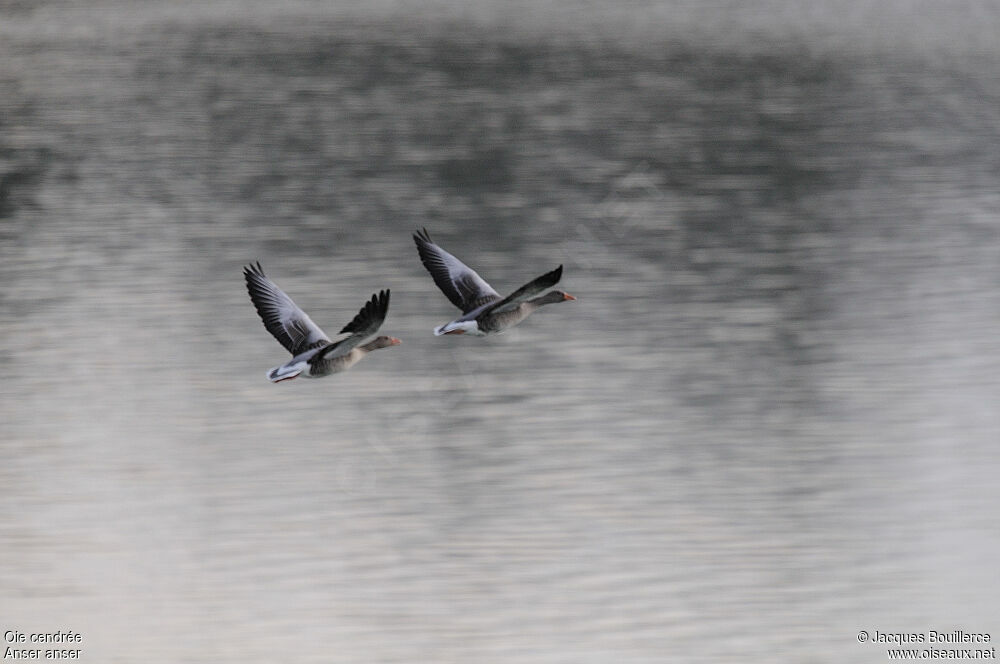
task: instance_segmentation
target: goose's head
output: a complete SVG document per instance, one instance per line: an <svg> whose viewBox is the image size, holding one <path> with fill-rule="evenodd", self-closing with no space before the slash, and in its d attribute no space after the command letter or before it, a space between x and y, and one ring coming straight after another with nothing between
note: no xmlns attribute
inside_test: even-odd
<svg viewBox="0 0 1000 664"><path fill-rule="evenodd" d="M540 297L533 299L532 302L538 306L555 303L576 300L576 298L568 293L560 290L553 290Z"/></svg>
<svg viewBox="0 0 1000 664"><path fill-rule="evenodd" d="M364 345L365 350L369 351L401 344L401 340L397 338L383 335L376 338L372 341Z"/></svg>

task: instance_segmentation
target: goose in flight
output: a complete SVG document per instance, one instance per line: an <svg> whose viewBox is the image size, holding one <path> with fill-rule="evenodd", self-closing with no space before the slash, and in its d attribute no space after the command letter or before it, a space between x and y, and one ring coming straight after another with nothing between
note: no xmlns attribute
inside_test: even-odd
<svg viewBox="0 0 1000 664"><path fill-rule="evenodd" d="M463 312L462 316L434 329L434 335L455 334L467 334L483 336L500 332L519 323L540 307L548 304L577 299L558 289L537 297L533 297L559 282L562 272L562 265L528 283L507 296L503 298L473 270L432 241L426 229L413 234L421 261L432 277L435 283L450 301Z"/></svg>
<svg viewBox="0 0 1000 664"><path fill-rule="evenodd" d="M244 275L251 300L262 320L265 327L293 356L288 362L269 371L267 376L273 383L298 377L317 378L344 371L358 362L370 351L400 344L401 340L388 336L379 336L367 344L359 345L363 339L375 333L382 324L388 311L390 290L382 290L363 306L357 315L338 333L350 335L332 343L327 336L263 271L259 262L244 267Z"/></svg>

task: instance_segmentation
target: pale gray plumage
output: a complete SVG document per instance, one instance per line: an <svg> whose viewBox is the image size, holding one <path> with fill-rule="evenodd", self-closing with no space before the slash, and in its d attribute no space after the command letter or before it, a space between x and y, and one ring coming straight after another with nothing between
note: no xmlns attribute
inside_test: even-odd
<svg viewBox="0 0 1000 664"><path fill-rule="evenodd" d="M542 297L532 298L537 294L555 285L561 279L562 265L530 282L503 298L471 268L433 242L425 228L413 235L420 259L436 284L451 302L463 311L463 316L436 328L435 335L468 333L479 336L500 332L519 323L540 306L560 301L575 300L573 296L561 291L554 291Z"/></svg>
<svg viewBox="0 0 1000 664"><path fill-rule="evenodd" d="M385 290L373 296L340 332L349 336L334 342L272 281L266 276L258 262L244 267L244 273L249 295L266 328L294 357L287 362L268 371L268 377L273 383L301 376L315 378L346 370L372 350L398 344L399 340L392 337L382 336L364 345L360 345L363 339L375 333L383 323L388 311L390 291Z"/></svg>

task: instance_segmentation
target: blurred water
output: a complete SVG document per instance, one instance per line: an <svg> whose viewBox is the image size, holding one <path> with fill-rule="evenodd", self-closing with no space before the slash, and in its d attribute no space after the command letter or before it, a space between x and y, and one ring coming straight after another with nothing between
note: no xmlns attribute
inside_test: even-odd
<svg viewBox="0 0 1000 664"><path fill-rule="evenodd" d="M362 10L321 3L150 4L109 2L0 4L0 354L6 374L0 386L0 629L81 631L86 661L517 662L886 661L885 650L857 644L857 631L996 630L1000 520L997 516L1000 232L1000 91L992 5L965 1L915 19L908 4L824 3L824 11L780 3L464 4L377 3ZM391 287L394 301L384 331L405 340L339 377L270 385L263 376L284 354L258 322L242 284L241 265L255 258L329 332L341 327L373 291ZM424 272L408 235L421 225L504 292L563 262L564 288L580 300L545 310L508 334L488 339L434 338L429 331L456 313Z"/></svg>

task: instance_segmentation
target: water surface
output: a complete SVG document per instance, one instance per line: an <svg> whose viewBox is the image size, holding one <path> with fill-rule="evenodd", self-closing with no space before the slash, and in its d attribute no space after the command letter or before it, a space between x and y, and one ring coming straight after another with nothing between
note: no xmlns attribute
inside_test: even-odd
<svg viewBox="0 0 1000 664"><path fill-rule="evenodd" d="M0 387L0 629L81 632L86 661L519 662L886 661L884 650L856 643L857 631L996 630L1000 368L998 81L990 6L957 2L947 17L909 18L882 33L856 3L836 3L815 16L779 2L715 13L683 2L610 8L568 3L518 7L436 4L424 14L396 2L361 10L303 2L282 13L262 3L222 2L203 8L98 1L70 7L54 2L8 5L0 42L0 352L6 375ZM255 259L321 326L335 332L375 290L393 289L385 332L404 340L340 377L271 385L263 374L285 357L257 320L242 283L241 266ZM546 309L506 335L486 339L434 338L429 331L455 314L421 267L409 233L422 226L504 293L562 262L565 288L579 301ZM899 2L871 12L888 19L907 13Z"/></svg>

